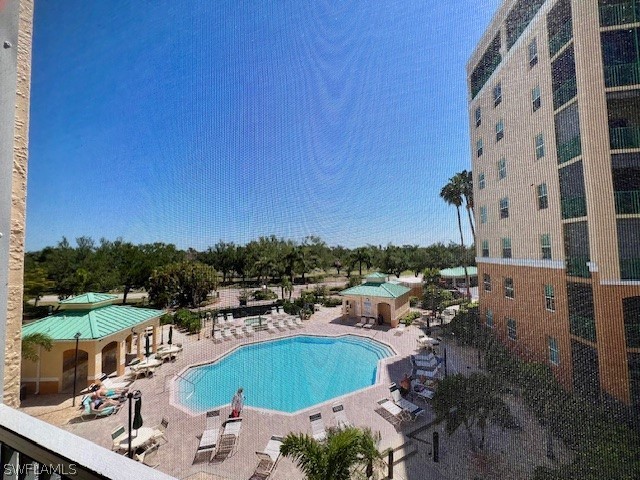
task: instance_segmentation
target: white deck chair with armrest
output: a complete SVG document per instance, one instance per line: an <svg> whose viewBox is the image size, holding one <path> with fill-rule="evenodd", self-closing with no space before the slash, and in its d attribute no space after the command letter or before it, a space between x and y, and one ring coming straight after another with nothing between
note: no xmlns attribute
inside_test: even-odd
<svg viewBox="0 0 640 480"><path fill-rule="evenodd" d="M402 397L400 392L396 384L392 383L390 386L390 391L393 402L409 415L411 419L415 420L420 415L424 414L424 411L425 410Z"/></svg>
<svg viewBox="0 0 640 480"><path fill-rule="evenodd" d="M394 330L395 330L394 333L396 335L401 335L404 333L406 326L404 323L399 323Z"/></svg>
<svg viewBox="0 0 640 480"><path fill-rule="evenodd" d="M215 329L213 333L213 340L215 343L219 343L223 341L223 338L222 331L218 329Z"/></svg>
<svg viewBox="0 0 640 480"><path fill-rule="evenodd" d="M402 422L410 419L410 418L403 409L387 398L383 398L377 402L381 408L376 409L375 411L388 421L394 425L398 425Z"/></svg>
<svg viewBox="0 0 640 480"><path fill-rule="evenodd" d="M120 443L127 438L127 433L124 425L121 425L115 429L111 432L112 444L112 451L116 451L120 450Z"/></svg>
<svg viewBox="0 0 640 480"><path fill-rule="evenodd" d="M337 427L341 429L349 428L353 426L351 422L347 419L346 413L342 404L333 404L332 409L336 423Z"/></svg>
<svg viewBox="0 0 640 480"><path fill-rule="evenodd" d="M367 319L365 317L361 317L361 318L360 322L357 323L353 326L358 327L362 327L367 323Z"/></svg>
<svg viewBox="0 0 640 480"><path fill-rule="evenodd" d="M157 453L159 446L158 444L153 444L141 453L135 456L136 460L151 468L155 468L159 466L159 462L157 459Z"/></svg>
<svg viewBox="0 0 640 480"><path fill-rule="evenodd" d="M223 331L222 335L225 340L228 340L233 338L233 333L231 329L227 326Z"/></svg>
<svg viewBox="0 0 640 480"><path fill-rule="evenodd" d="M263 452L255 452L259 459L259 463L250 479L251 480L264 480L268 478L275 469L276 466L280 457L280 447L283 442L283 438L278 436L272 436Z"/></svg>
<svg viewBox="0 0 640 480"><path fill-rule="evenodd" d="M428 402L434 398L435 392L433 389L428 387L417 380L411 380L411 393L413 396L413 398L417 398L422 400Z"/></svg>
<svg viewBox="0 0 640 480"><path fill-rule="evenodd" d="M327 435L325 426L320 412L309 416L312 431L312 435L314 439L321 442L325 440Z"/></svg>
<svg viewBox="0 0 640 480"><path fill-rule="evenodd" d="M247 336L253 336L254 332L252 325L248 324L246 325L245 325L244 329Z"/></svg>
<svg viewBox="0 0 640 480"><path fill-rule="evenodd" d="M269 333L273 333L277 332L277 330L275 326L271 320L267 321L267 330Z"/></svg>
<svg viewBox="0 0 640 480"><path fill-rule="evenodd" d="M152 428L155 430L154 435L154 440L158 443L161 439L163 444L168 443L168 439L166 435L167 428L168 426L168 422L167 418L163 417L161 421L157 426Z"/></svg>
<svg viewBox="0 0 640 480"><path fill-rule="evenodd" d="M224 461L231 453L234 449L240 433L242 422L242 418L233 418L228 420L225 424L223 432L219 439L218 445L215 451L211 456L210 461Z"/></svg>
<svg viewBox="0 0 640 480"><path fill-rule="evenodd" d="M367 318L367 323L363 325L363 328L370 329L375 325L375 319L373 318Z"/></svg>
<svg viewBox="0 0 640 480"><path fill-rule="evenodd" d="M193 462L194 463L198 460L200 456L206 453L210 454L215 451L218 441L220 433L221 422L220 411L218 410L206 412L206 419L205 428L201 437Z"/></svg>

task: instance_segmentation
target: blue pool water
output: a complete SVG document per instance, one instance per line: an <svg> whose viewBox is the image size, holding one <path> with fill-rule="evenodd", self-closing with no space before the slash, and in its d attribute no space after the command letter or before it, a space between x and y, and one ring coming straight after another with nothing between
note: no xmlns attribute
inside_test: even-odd
<svg viewBox="0 0 640 480"><path fill-rule="evenodd" d="M176 379L176 396L179 403L193 411L203 412L229 403L237 388L243 386L246 399L245 405L255 407L291 413L374 384L376 379L378 360L395 354L390 348L376 341L350 335L337 338L310 336L297 336L244 346L214 363L191 368Z"/></svg>

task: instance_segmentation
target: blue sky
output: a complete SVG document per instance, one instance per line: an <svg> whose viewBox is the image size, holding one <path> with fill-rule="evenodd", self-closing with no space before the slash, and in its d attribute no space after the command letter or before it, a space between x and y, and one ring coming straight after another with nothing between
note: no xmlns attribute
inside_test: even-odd
<svg viewBox="0 0 640 480"><path fill-rule="evenodd" d="M143 243L160 241L203 250L221 240L243 244L264 234L299 240L315 234L331 245L358 246L368 244L426 244L459 240L454 208L442 203L438 193L451 175L470 166L465 65L500 0L343 2L245 1L109 1L64 0L36 2L34 30L27 219L27 250L35 250L57 243L64 235L71 240L82 235Z"/></svg>

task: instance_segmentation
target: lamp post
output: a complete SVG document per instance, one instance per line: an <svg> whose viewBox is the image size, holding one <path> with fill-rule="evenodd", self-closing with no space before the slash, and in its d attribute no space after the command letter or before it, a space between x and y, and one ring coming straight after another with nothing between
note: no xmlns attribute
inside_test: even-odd
<svg viewBox="0 0 640 480"><path fill-rule="evenodd" d="M132 413L133 401L131 400L136 400L140 398L141 394L140 390L135 390L135 391L127 393L127 397L129 402L128 419L128 457L133 459L133 452L131 444L132 444Z"/></svg>
<svg viewBox="0 0 640 480"><path fill-rule="evenodd" d="M79 339L82 333L77 332L74 336L76 342L75 345L75 359L74 366L73 389L73 397L72 406L76 406L76 397L77 375L78 359Z"/></svg>

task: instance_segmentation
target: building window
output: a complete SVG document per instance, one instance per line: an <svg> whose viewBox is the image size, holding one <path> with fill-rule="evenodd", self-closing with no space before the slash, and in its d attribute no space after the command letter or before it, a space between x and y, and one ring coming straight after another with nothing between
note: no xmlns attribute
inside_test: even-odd
<svg viewBox="0 0 640 480"><path fill-rule="evenodd" d="M478 157L482 156L483 152L483 143L482 139L478 139L476 143L476 147L477 157Z"/></svg>
<svg viewBox="0 0 640 480"><path fill-rule="evenodd" d="M509 202L507 197L500 199L500 205L499 203L500 211L500 217L501 219L510 217L509 216Z"/></svg>
<svg viewBox="0 0 640 480"><path fill-rule="evenodd" d="M542 259L552 259L551 244L550 235L548 234L543 234L540 238L541 249L542 255Z"/></svg>
<svg viewBox="0 0 640 480"><path fill-rule="evenodd" d="M545 304L545 308L550 311L555 311L555 301L554 290L553 285L545 285L544 288Z"/></svg>
<svg viewBox="0 0 640 480"><path fill-rule="evenodd" d="M491 279L490 275L486 274L483 274L483 285L484 291L489 292L491 291Z"/></svg>
<svg viewBox="0 0 640 480"><path fill-rule="evenodd" d="M539 86L537 86L533 88L532 93L532 107L534 112L538 110L539 109L541 105L540 90Z"/></svg>
<svg viewBox="0 0 640 480"><path fill-rule="evenodd" d="M552 337L548 337L548 344L549 360L552 365L559 365L560 361L559 351L556 338Z"/></svg>
<svg viewBox="0 0 640 480"><path fill-rule="evenodd" d="M507 159L503 158L498 161L498 180L500 180L506 177L507 176L506 161L506 160Z"/></svg>
<svg viewBox="0 0 640 480"><path fill-rule="evenodd" d="M508 277L504 279L504 283L505 297L508 298L513 299L514 297L514 288L513 279Z"/></svg>
<svg viewBox="0 0 640 480"><path fill-rule="evenodd" d="M493 328L494 326L494 316L492 310L487 310L486 315L486 326L490 328Z"/></svg>
<svg viewBox="0 0 640 480"><path fill-rule="evenodd" d="M544 138L542 133L539 134L535 136L535 145L536 159L538 159L543 158L545 154L544 143Z"/></svg>
<svg viewBox="0 0 640 480"><path fill-rule="evenodd" d="M548 208L548 196L547 187L544 183L537 186L537 190L538 206L539 209L544 209Z"/></svg>
<svg viewBox="0 0 640 480"><path fill-rule="evenodd" d="M502 118L496 125L496 142L499 142L504 136L504 124Z"/></svg>
<svg viewBox="0 0 640 480"><path fill-rule="evenodd" d="M505 258L512 258L511 239L509 238L502 238L502 257Z"/></svg>
<svg viewBox="0 0 640 480"><path fill-rule="evenodd" d="M477 107L475 111L475 124L476 128L480 126L481 124L481 108L479 107Z"/></svg>
<svg viewBox="0 0 640 480"><path fill-rule="evenodd" d="M538 62L537 42L536 39L532 39L534 40L529 44L528 48L529 58L529 63L530 67L531 67L535 66Z"/></svg>
<svg viewBox="0 0 640 480"><path fill-rule="evenodd" d="M507 324L507 334L509 339L513 340L517 340L517 328L516 321L512 319L507 319L506 326Z"/></svg>
<svg viewBox="0 0 640 480"><path fill-rule="evenodd" d="M480 223L483 224L487 223L487 207L485 206L481 206L480 209Z"/></svg>
<svg viewBox="0 0 640 480"><path fill-rule="evenodd" d="M501 85L501 83L499 83L494 87L493 92L494 106L496 106L500 104L502 100Z"/></svg>
<svg viewBox="0 0 640 480"><path fill-rule="evenodd" d="M478 186L480 190L485 188L486 186L485 176L484 172L483 172L479 174L478 181Z"/></svg>
<svg viewBox="0 0 640 480"><path fill-rule="evenodd" d="M489 244L488 240L483 240L482 243L482 253L481 251L482 257L489 257Z"/></svg>

